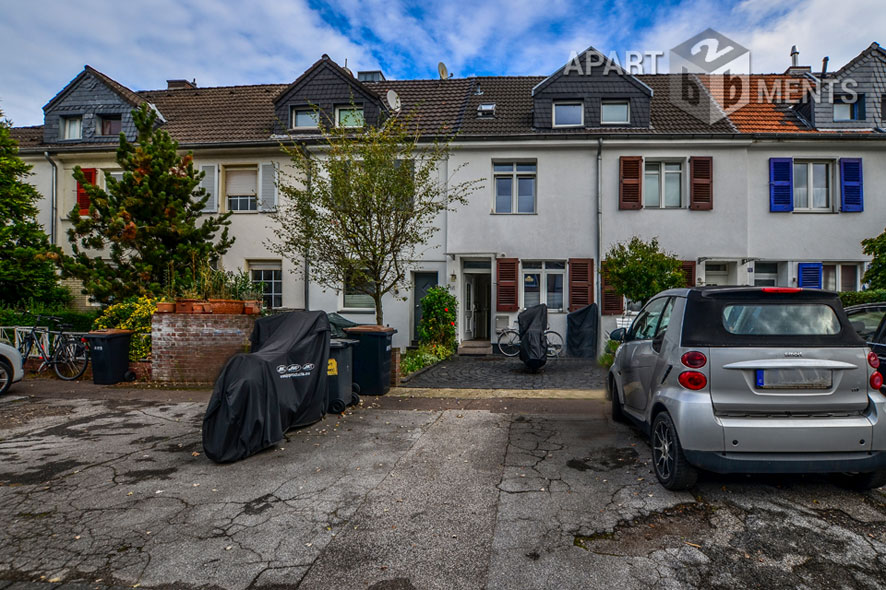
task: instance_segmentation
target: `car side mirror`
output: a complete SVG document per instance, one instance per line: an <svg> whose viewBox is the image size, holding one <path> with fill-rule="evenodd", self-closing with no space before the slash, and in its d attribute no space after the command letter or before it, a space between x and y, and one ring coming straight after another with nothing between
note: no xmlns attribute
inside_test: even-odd
<svg viewBox="0 0 886 590"><path fill-rule="evenodd" d="M665 334L664 330L657 335L655 337L652 341L652 346L653 350L657 353L661 352L663 344Z"/></svg>
<svg viewBox="0 0 886 590"><path fill-rule="evenodd" d="M609 338L614 341L623 342L625 341L626 333L626 328L619 328L609 333Z"/></svg>

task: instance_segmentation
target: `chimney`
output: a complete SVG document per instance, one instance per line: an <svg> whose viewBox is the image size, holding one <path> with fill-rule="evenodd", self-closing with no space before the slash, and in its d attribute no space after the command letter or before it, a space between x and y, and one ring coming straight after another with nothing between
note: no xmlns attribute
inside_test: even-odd
<svg viewBox="0 0 886 590"><path fill-rule="evenodd" d="M821 75L822 79L827 73L827 69L829 60L829 56L825 56L822 61L822 66Z"/></svg>
<svg viewBox="0 0 886 590"><path fill-rule="evenodd" d="M193 89L197 87L195 78L192 82L185 79L174 79L172 80L167 80L167 90L182 89Z"/></svg>
<svg viewBox="0 0 886 590"><path fill-rule="evenodd" d="M785 75L802 75L811 73L811 66L799 66L799 52L795 44L791 49L791 66L785 71Z"/></svg>

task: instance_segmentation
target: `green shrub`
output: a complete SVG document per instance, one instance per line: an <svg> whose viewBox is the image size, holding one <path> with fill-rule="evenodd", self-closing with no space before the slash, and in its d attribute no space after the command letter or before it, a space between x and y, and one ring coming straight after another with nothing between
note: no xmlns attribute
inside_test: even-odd
<svg viewBox="0 0 886 590"><path fill-rule="evenodd" d="M439 361L447 359L453 355L453 349L444 345L436 344L420 345L417 349L407 350L401 358L400 364L401 374L405 376L415 372L433 364Z"/></svg>
<svg viewBox="0 0 886 590"><path fill-rule="evenodd" d="M131 338L129 356L131 362L151 357L151 321L156 308L156 301L146 297L140 297L109 306L104 311L94 322L94 329L104 329L111 328L131 330L134 332Z"/></svg>
<svg viewBox="0 0 886 590"><path fill-rule="evenodd" d="M99 311L81 312L50 306L45 306L33 302L25 311L6 307L0 308L0 326L33 326L38 315L49 315L59 317L63 323L71 326L70 331L77 332L86 332L92 329L93 322L99 316Z"/></svg>
<svg viewBox="0 0 886 590"><path fill-rule="evenodd" d="M844 307L865 303L872 303L886 301L886 289L872 289L864 291L852 291L840 292L839 296Z"/></svg>
<svg viewBox="0 0 886 590"><path fill-rule="evenodd" d="M454 351L456 343L457 298L446 288L438 286L430 289L421 301L422 317L418 329L419 339L422 344L439 345Z"/></svg>
<svg viewBox="0 0 886 590"><path fill-rule="evenodd" d="M613 340L608 340L604 348L604 351L598 360L599 364L607 369L611 367L614 361L614 355L620 344L620 342Z"/></svg>

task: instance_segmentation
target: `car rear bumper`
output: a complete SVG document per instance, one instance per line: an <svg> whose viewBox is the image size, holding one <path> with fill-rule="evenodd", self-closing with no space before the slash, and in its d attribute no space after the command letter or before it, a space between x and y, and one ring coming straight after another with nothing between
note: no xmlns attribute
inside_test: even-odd
<svg viewBox="0 0 886 590"><path fill-rule="evenodd" d="M683 450L687 461L696 467L721 474L736 473L825 473L848 472L869 472L886 469L886 451L835 453L725 453Z"/></svg>

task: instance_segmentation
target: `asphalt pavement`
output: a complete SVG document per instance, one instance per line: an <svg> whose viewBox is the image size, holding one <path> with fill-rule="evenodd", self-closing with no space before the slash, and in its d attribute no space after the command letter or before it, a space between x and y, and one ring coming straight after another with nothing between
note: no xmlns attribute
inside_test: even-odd
<svg viewBox="0 0 886 590"><path fill-rule="evenodd" d="M886 502L882 491L848 492L824 477L724 477L706 474L690 492L668 493L654 480L646 440L632 428L609 421L607 402L592 394L587 399L497 398L468 399L397 396L366 398L360 407L289 435L275 447L236 464L216 466L203 455L199 428L209 391L108 388L38 380L19 384L0 404L0 588L370 588L375 589L768 588L880 588L886 586Z"/></svg>

